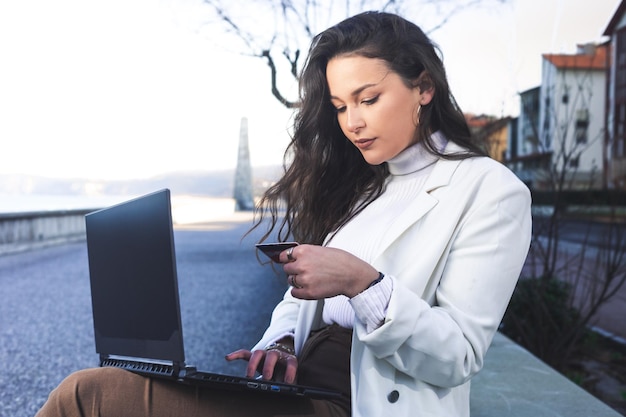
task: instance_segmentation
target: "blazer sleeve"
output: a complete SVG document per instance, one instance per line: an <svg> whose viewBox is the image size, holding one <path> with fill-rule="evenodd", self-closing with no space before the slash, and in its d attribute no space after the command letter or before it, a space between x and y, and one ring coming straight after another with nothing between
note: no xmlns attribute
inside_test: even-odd
<svg viewBox="0 0 626 417"><path fill-rule="evenodd" d="M434 269L420 268L420 260L415 260L415 267L402 276L392 276L394 287L384 324L369 335L361 322L355 325L356 335L378 359L385 361L402 373L436 386L451 387L465 383L482 368L484 356L501 321L518 279L529 248L531 235L530 194L526 186L504 167L499 165L498 169L487 169L481 175L466 169L455 174L462 177L460 186L447 186L446 195L438 204L459 205L459 217L433 215L429 220L428 215L421 220L426 222L434 220L456 222L449 236L441 229L446 242ZM424 275L429 275L428 280L438 280L431 298L416 293L411 285L412 281L425 279ZM419 259L420 253L406 253L406 247L402 255ZM428 239L437 239L442 237L434 235ZM395 258L402 254L392 253Z"/></svg>
<svg viewBox="0 0 626 417"><path fill-rule="evenodd" d="M269 344L290 333L294 333L299 313L301 301L291 295L291 288L289 288L284 295L283 299L273 310L269 326L265 331L262 337L252 349L253 350L263 349Z"/></svg>

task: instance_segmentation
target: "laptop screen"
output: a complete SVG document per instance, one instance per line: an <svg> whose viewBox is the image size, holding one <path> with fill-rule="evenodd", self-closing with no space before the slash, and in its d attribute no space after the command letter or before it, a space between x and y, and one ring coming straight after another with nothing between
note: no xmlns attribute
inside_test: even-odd
<svg viewBox="0 0 626 417"><path fill-rule="evenodd" d="M169 189L165 189L136 199L107 208L86 215L86 230L96 350L101 355L118 355L184 362L184 357L173 234Z"/></svg>

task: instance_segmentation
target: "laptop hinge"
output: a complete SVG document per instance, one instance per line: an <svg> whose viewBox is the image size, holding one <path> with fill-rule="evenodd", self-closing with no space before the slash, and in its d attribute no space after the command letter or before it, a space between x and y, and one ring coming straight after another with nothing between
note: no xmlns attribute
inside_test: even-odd
<svg viewBox="0 0 626 417"><path fill-rule="evenodd" d="M169 361L162 361L147 359L118 356L108 355L100 355L100 367L112 367L121 368L130 371L146 375L165 377L179 378L181 369L186 369L184 362L183 364Z"/></svg>

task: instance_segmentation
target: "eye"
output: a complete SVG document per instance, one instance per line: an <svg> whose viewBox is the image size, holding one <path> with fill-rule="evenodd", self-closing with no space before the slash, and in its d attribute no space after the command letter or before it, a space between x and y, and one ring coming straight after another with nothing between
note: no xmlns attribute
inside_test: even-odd
<svg viewBox="0 0 626 417"><path fill-rule="evenodd" d="M379 95L376 96L372 98L368 99L366 99L362 100L362 103L366 105L371 105L377 102L379 98Z"/></svg>
<svg viewBox="0 0 626 417"><path fill-rule="evenodd" d="M345 106L338 106L340 107L335 107L335 112L337 113L341 113L345 112L346 108Z"/></svg>

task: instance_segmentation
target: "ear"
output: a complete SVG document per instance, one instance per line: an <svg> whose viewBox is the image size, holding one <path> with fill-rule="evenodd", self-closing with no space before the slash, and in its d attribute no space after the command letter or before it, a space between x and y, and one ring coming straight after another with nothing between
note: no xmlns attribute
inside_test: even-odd
<svg viewBox="0 0 626 417"><path fill-rule="evenodd" d="M434 84L428 72L424 70L420 75L415 81L414 84L417 89L420 96L419 101L420 105L424 106L430 103L433 98L435 94L435 89Z"/></svg>

